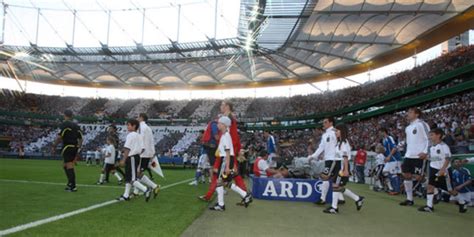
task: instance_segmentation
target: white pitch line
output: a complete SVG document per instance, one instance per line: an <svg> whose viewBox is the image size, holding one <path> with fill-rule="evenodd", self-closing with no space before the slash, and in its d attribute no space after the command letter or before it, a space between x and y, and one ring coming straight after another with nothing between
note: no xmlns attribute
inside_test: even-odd
<svg viewBox="0 0 474 237"><path fill-rule="evenodd" d="M67 186L63 183L46 182L40 181L21 180L2 179L0 179L0 182L7 182L18 183L35 184L39 184L52 185ZM76 184L76 186L81 187L85 187L104 188L122 189L125 187L117 186L112 186L96 185L80 184Z"/></svg>
<svg viewBox="0 0 474 237"><path fill-rule="evenodd" d="M96 204L91 206L66 213L47 218L14 227L0 231L0 236L2 236L14 233L45 224L66 218L79 214L92 210L112 204L119 202L118 200L111 200L102 203ZM190 181L194 179L189 179L178 182L168 185L161 187L161 191L162 190L182 184ZM41 182L31 181L19 180L15 181L23 181L20 183L25 183L29 182L33 183L57 185L58 183ZM0 179L0 181L6 181L5 179ZM89 185L93 187L98 187L98 186ZM6 180L11 182L13 180ZM106 186L100 186L101 187L108 187ZM60 184L63 185L65 184Z"/></svg>

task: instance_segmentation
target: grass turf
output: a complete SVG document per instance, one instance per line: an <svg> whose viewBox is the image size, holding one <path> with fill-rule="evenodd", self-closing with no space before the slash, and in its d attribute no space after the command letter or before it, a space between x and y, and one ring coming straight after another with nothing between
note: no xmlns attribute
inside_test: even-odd
<svg viewBox="0 0 474 237"><path fill-rule="evenodd" d="M78 187L79 191L75 193L68 193L63 190L65 185L53 185L34 183L18 183L5 180L24 180L44 182L66 183L65 177L59 161L0 159L0 221L0 231L19 225L72 211L114 199L123 193L123 186L117 186L115 176L110 177L111 183L103 186L93 186L98 178L100 170L98 166L87 167L83 163L76 167L77 183L91 185L91 187ZM122 202L103 207L71 217L12 234L12 236L64 236L68 235L77 236L177 236L189 226L202 212L205 208L206 204L196 199L197 195L204 193L206 188L203 184L198 187L189 187L186 183L163 190L159 195L157 199L145 204L143 197L127 202ZM182 181L193 177L195 171L189 170L164 170L166 179L158 178L155 174L155 180L163 186Z"/></svg>
<svg viewBox="0 0 474 237"><path fill-rule="evenodd" d="M197 195L204 193L208 186L189 187L186 183L163 190L158 199L145 203L143 198L114 204L51 223L12 234L12 236L177 236L284 236L405 236L428 236L432 237L455 235L461 237L474 237L474 231L471 226L474 219L473 207L465 214L458 213L455 205L442 203L435 206L435 213L419 213L416 208L425 204L425 200L417 199L415 207L401 207L397 205L404 197L371 192L366 185L349 184L349 188L357 193L366 197L366 203L360 213L356 211L353 202L346 198L347 204L340 206L340 215L328 215L322 213L323 207L317 207L310 203L256 200L248 209L233 205L240 200L231 190L226 197L226 213L204 211L207 205L196 199ZM114 175L110 177L111 184L94 187L79 187L79 193L64 193L62 185L50 185L35 183L17 183L4 180L27 180L45 182L65 183L65 178L59 161L18 160L0 159L0 221L0 230L75 210L110 200L120 195L123 191L123 186L117 186ZM95 166L90 167L80 164L77 168L77 183L82 184L93 185L98 177L100 168ZM193 177L193 170L165 170L166 180L156 179L162 186L178 182Z"/></svg>

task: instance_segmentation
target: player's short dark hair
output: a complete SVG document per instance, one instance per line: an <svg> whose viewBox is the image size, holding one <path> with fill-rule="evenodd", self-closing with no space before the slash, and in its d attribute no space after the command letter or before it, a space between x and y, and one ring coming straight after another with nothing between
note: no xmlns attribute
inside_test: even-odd
<svg viewBox="0 0 474 237"><path fill-rule="evenodd" d="M129 124L136 127L135 128L137 131L139 128L139 124L138 120L134 119L129 119L127 122L127 124Z"/></svg>
<svg viewBox="0 0 474 237"><path fill-rule="evenodd" d="M415 107L412 107L408 109L411 110L415 112L416 115L417 113L418 117L421 117L423 114L421 110L419 108Z"/></svg>
<svg viewBox="0 0 474 237"><path fill-rule="evenodd" d="M228 106L230 111L233 112L234 112L234 106L232 102L228 100L224 100L223 102Z"/></svg>
<svg viewBox="0 0 474 237"><path fill-rule="evenodd" d="M389 129L386 127L382 127L381 130L383 133L389 134Z"/></svg>
<svg viewBox="0 0 474 237"><path fill-rule="evenodd" d="M68 109L69 110L65 110L64 112L64 116L69 117L67 118L72 118L73 116L73 112L72 111Z"/></svg>
<svg viewBox="0 0 474 237"><path fill-rule="evenodd" d="M335 120L334 117L330 116L323 118L326 119L334 125Z"/></svg>
<svg viewBox="0 0 474 237"><path fill-rule="evenodd" d="M444 131L440 128L435 128L433 129L429 132L436 134L436 135L440 135L442 138L444 135Z"/></svg>
<svg viewBox="0 0 474 237"><path fill-rule="evenodd" d="M268 152L267 154L267 150L263 149L261 149L258 153L258 154L260 157L264 157L267 156Z"/></svg>
<svg viewBox="0 0 474 237"><path fill-rule="evenodd" d="M139 116L140 117L146 122L148 121L148 117L146 113L140 113Z"/></svg>

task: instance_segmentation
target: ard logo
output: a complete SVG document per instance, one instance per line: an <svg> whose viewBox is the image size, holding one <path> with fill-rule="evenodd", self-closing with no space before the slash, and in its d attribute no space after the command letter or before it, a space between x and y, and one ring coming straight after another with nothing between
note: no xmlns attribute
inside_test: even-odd
<svg viewBox="0 0 474 237"><path fill-rule="evenodd" d="M322 181L319 181L314 184L314 189L317 193L321 193L321 189Z"/></svg>

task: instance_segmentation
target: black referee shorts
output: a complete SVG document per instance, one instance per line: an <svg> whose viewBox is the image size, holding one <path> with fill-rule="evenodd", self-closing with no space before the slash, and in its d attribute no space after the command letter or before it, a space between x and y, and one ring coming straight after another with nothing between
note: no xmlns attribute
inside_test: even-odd
<svg viewBox="0 0 474 237"><path fill-rule="evenodd" d="M140 156L138 155L133 155L135 156L128 157L127 161L126 159L125 172L125 182L130 183L136 180L137 178L137 170L140 164Z"/></svg>
<svg viewBox="0 0 474 237"><path fill-rule="evenodd" d="M64 163L73 162L77 154L78 149L76 146L72 145L65 145L62 150L61 155L63 159Z"/></svg>

